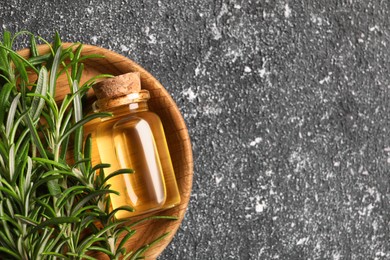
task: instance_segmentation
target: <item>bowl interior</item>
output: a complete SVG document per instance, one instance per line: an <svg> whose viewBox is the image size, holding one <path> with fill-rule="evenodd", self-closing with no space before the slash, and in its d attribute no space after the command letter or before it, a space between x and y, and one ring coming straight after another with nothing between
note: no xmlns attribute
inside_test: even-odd
<svg viewBox="0 0 390 260"><path fill-rule="evenodd" d="M152 97L149 102L150 110L158 114L162 120L172 160L173 165L181 196L181 204L171 209L159 212L153 214L178 216L178 220L174 221L167 221L159 220L147 221L137 226L137 234L127 243L128 251L136 249L150 242L166 232L170 232L168 236L145 253L147 258L156 258L164 249L169 244L181 223L188 205L192 186L193 164L191 145L187 129L179 110L175 103L169 94L164 88L153 76L140 66L131 60L114 52L96 46L84 45L81 55L98 54L103 55L105 58L92 58L84 61L85 68L81 80L81 84L94 76L101 74L108 74L117 75L136 71L140 73L142 88L149 90ZM69 93L69 86L65 76L60 76L57 81L56 96L56 101L61 101L66 94ZM87 104L91 105L95 98L92 88L87 95ZM40 54L49 52L49 47L46 45L41 45L38 49ZM18 51L24 57L29 57L29 49ZM64 45L64 47L69 47L70 43ZM103 257L96 256L100 259Z"/></svg>

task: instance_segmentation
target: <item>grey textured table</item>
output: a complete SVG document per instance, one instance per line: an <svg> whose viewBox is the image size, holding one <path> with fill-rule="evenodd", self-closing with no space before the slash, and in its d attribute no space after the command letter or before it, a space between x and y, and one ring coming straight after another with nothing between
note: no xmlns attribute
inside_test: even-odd
<svg viewBox="0 0 390 260"><path fill-rule="evenodd" d="M342 0L322 1L220 0L146 1L134 0L112 1L61 1L55 4L48 1L8 1L0 0L0 28L16 31L27 29L48 39L57 29L65 41L79 41L104 47L122 54L136 61L152 73L169 91L177 103L186 121L193 144L195 171L192 197L185 220L173 241L159 259L390 259L389 227L390 111L389 95L390 89L390 5L388 1Z"/></svg>

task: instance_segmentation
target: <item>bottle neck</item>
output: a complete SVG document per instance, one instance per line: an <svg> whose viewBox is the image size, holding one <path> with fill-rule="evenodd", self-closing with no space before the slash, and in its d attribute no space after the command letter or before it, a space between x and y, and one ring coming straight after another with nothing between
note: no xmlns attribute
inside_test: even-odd
<svg viewBox="0 0 390 260"><path fill-rule="evenodd" d="M135 102L123 105L108 107L107 107L103 110L96 109L96 107L94 107L94 112L109 112L113 114L113 118L112 116L111 119L141 112L144 112L149 110L149 108L146 100L144 101ZM108 119L110 118L105 118Z"/></svg>

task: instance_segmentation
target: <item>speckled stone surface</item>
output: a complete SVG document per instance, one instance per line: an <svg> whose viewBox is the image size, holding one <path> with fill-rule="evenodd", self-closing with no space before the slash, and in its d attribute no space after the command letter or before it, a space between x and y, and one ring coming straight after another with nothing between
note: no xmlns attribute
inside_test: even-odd
<svg viewBox="0 0 390 260"><path fill-rule="evenodd" d="M108 48L136 61L152 73L165 86L177 103L188 126L193 145L195 169L193 191L187 215L174 240L159 258L168 259L390 259L390 232L389 228L390 206L389 172L390 168L390 63L390 1L344 0L261 1L245 0L222 0L142 1L138 0L108 1L32 1L0 0L0 29L15 31L27 29L48 39L57 29L65 41L79 41Z"/></svg>

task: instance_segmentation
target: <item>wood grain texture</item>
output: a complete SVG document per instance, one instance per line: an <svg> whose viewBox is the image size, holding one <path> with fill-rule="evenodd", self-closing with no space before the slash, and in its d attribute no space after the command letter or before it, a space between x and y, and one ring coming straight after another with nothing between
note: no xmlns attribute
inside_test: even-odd
<svg viewBox="0 0 390 260"><path fill-rule="evenodd" d="M164 215L170 215L179 217L177 221L164 221L158 220L148 221L136 227L137 233L127 244L129 250L137 249L141 246L150 242L166 232L171 232L168 236L154 247L147 251L146 256L147 259L154 259L162 252L172 239L180 225L184 217L189 201L192 187L193 165L193 160L190 140L186 126L177 106L169 94L159 82L153 76L140 66L133 61L112 51L94 46L84 45L82 55L97 54L101 54L105 58L92 58L85 61L85 69L81 80L81 84L96 75L106 73L114 75L118 75L130 72L140 72L142 88L146 89L150 91L151 97L149 104L151 110L159 115L163 123L170 152L181 196L181 204L173 208L153 214ZM56 97L56 101L61 101L66 94L69 93L69 86L66 77L62 76L57 80ZM87 96L87 103L90 104L96 99L91 88ZM49 52L49 47L45 45L41 45L38 49L40 54ZM18 52L23 56L29 57L29 50L25 49ZM101 255L94 255L99 259L106 259ZM65 43L64 47L70 46L70 43ZM141 218L137 216L134 220Z"/></svg>

